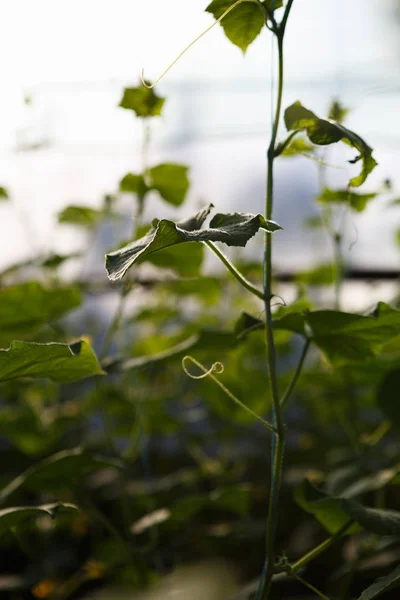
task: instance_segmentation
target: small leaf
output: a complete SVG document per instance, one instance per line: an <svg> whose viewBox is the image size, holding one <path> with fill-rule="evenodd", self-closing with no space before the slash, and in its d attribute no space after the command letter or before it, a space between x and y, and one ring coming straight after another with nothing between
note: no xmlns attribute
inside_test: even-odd
<svg viewBox="0 0 400 600"><path fill-rule="evenodd" d="M5 187L0 186L0 201L1 201L9 199L9 195Z"/></svg>
<svg viewBox="0 0 400 600"><path fill-rule="evenodd" d="M332 120L336 121L340 123L344 123L343 122L350 111L349 110L349 109L344 107L338 100L334 100L330 106L328 118Z"/></svg>
<svg viewBox="0 0 400 600"><path fill-rule="evenodd" d="M386 576L378 579L362 593L358 600L373 600L379 597L384 593L389 591L400 587L400 564L390 573Z"/></svg>
<svg viewBox="0 0 400 600"><path fill-rule="evenodd" d="M335 265L331 264L323 264L325 265L320 265L310 270L306 271L299 272L296 276L296 281L304 284L313 286L322 285L331 285L336 279L336 272Z"/></svg>
<svg viewBox="0 0 400 600"><path fill-rule="evenodd" d="M307 143L307 141L302 138L296 138L286 147L280 155L287 157L294 157L308 153L309 154L314 151L314 146Z"/></svg>
<svg viewBox="0 0 400 600"><path fill-rule="evenodd" d="M187 175L188 167L181 165L169 163L165 163L149 169L148 174L151 189L157 190L165 201L175 206L179 206L184 202L189 186L189 181Z"/></svg>
<svg viewBox="0 0 400 600"><path fill-rule="evenodd" d="M286 109L284 117L286 126L289 131L306 131L310 141L317 145L328 145L342 141L356 149L360 153L351 163L362 161L362 169L360 175L351 179L349 185L355 187L362 185L368 176L377 164L372 155L372 150L361 137L345 127L337 121L318 118L313 112L303 107L301 103L298 101Z"/></svg>
<svg viewBox="0 0 400 600"><path fill-rule="evenodd" d="M245 246L248 240L261 228L269 232L281 229L279 225L271 221L266 221L262 215L255 215L247 213L217 214L212 220L208 229L200 229L211 209L211 204L188 219L176 223L168 220L154 221L153 227L147 235L118 250L106 255L106 267L110 280L116 281L122 278L126 272L134 263L145 260L149 255L162 249L187 242L195 242L216 241L223 242L230 246Z"/></svg>
<svg viewBox="0 0 400 600"><path fill-rule="evenodd" d="M58 222L82 227L88 229L92 229L96 227L103 215L103 212L89 207L84 206L70 205L58 214Z"/></svg>
<svg viewBox="0 0 400 600"><path fill-rule="evenodd" d="M42 344L31 342L13 341L8 350L0 350L0 381L4 381L24 377L32 377L47 378L57 382L66 383L92 376L103 374L96 357L87 341L80 340L71 344L52 343Z"/></svg>
<svg viewBox="0 0 400 600"><path fill-rule="evenodd" d="M234 333L238 338L242 338L246 336L250 333L257 330L263 330L265 327L265 322L245 312L243 312L235 324L234 329Z"/></svg>
<svg viewBox="0 0 400 600"><path fill-rule="evenodd" d="M397 369L388 373L379 387L377 397L378 404L385 415L392 423L396 428L400 428L400 369Z"/></svg>
<svg viewBox="0 0 400 600"><path fill-rule="evenodd" d="M359 503L352 500L342 499L341 502L341 507L348 516L360 524L366 530L382 536L389 535L400 535L400 512L389 510L383 510L364 507Z"/></svg>
<svg viewBox="0 0 400 600"><path fill-rule="evenodd" d="M127 173L121 180L119 184L119 188L121 192L126 192L136 194L140 197L144 197L149 189L144 180L144 176L131 173Z"/></svg>
<svg viewBox="0 0 400 600"><path fill-rule="evenodd" d="M333 190L325 188L317 199L317 201L324 204L337 203L346 203L353 209L358 212L364 211L369 201L376 197L376 193L363 194L352 192L346 189L344 190Z"/></svg>
<svg viewBox="0 0 400 600"><path fill-rule="evenodd" d="M41 262L41 266L51 269L55 269L68 260L81 257L83 255L79 252L75 252L67 255L62 255L55 253L51 254Z"/></svg>
<svg viewBox="0 0 400 600"><path fill-rule="evenodd" d="M343 365L350 362L359 362L372 357L378 356L384 345L393 338L397 336L400 326L400 312L383 303L379 303L373 316L365 316L326 310L307 313L306 320L311 329L314 341L326 355L330 362L336 365Z"/></svg>
<svg viewBox="0 0 400 600"><path fill-rule="evenodd" d="M283 5L283 0L264 0L262 3L270 14L274 11L282 7Z"/></svg>
<svg viewBox="0 0 400 600"><path fill-rule="evenodd" d="M244 2L233 9L220 23L228 39L245 53L249 45L254 41L261 31L264 25L265 17L262 6L254 2ZM217 19L221 17L225 11L229 9L234 4L234 0L213 0L205 10L210 13Z"/></svg>
<svg viewBox="0 0 400 600"><path fill-rule="evenodd" d="M70 510L75 511L79 508L72 504L60 503L56 503L54 504L50 504L38 506L26 507L13 507L0 510L0 536L4 535L9 530L33 518L43 515L50 515L53 519L60 510Z"/></svg>
<svg viewBox="0 0 400 600"><path fill-rule="evenodd" d="M304 219L303 224L306 229L314 230L322 228L324 224L320 216L316 215Z"/></svg>
<svg viewBox="0 0 400 600"><path fill-rule="evenodd" d="M128 110L132 110L139 117L149 117L160 116L165 102L165 98L158 96L153 89L149 89L143 85L135 88L125 88L124 91L123 96L119 105L121 107Z"/></svg>
<svg viewBox="0 0 400 600"><path fill-rule="evenodd" d="M24 488L42 493L46 491L53 491L65 488L69 488L77 483L81 479L89 474L104 468L121 468L121 463L112 459L98 456L78 448L70 450L65 450L57 453L35 464L18 476L0 491L0 502L4 502L19 489Z"/></svg>

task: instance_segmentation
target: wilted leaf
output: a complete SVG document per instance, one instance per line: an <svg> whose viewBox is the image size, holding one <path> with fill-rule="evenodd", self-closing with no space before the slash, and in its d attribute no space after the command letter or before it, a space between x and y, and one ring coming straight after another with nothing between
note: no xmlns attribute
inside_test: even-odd
<svg viewBox="0 0 400 600"><path fill-rule="evenodd" d="M383 303L379 303L373 316L364 316L327 310L310 312L305 318L311 329L314 341L323 351L331 362L336 365L341 365L351 362L363 361L368 358L377 356L385 344L397 335L400 327L400 312Z"/></svg>
<svg viewBox="0 0 400 600"><path fill-rule="evenodd" d="M324 204L337 203L348 204L353 209L358 212L362 212L366 207L369 201L376 197L376 193L363 194L352 192L348 189L342 190L333 190L325 188L317 199L317 201Z"/></svg>
<svg viewBox="0 0 400 600"><path fill-rule="evenodd" d="M9 349L0 351L0 381L4 381L24 377L35 377L46 378L63 383L73 382L91 376L103 374L96 357L87 341L80 340L70 344L53 343L43 344L31 342L13 341Z"/></svg>
<svg viewBox="0 0 400 600"><path fill-rule="evenodd" d="M390 573L386 576L378 579L369 587L362 593L358 600L373 600L379 597L384 593L389 591L400 587L400 564Z"/></svg>
<svg viewBox="0 0 400 600"><path fill-rule="evenodd" d="M392 423L396 428L400 428L400 369L397 369L387 374L378 389L377 400L379 406L385 415Z"/></svg>
<svg viewBox="0 0 400 600"><path fill-rule="evenodd" d="M224 30L225 34L231 42L237 46L244 52L245 52L250 44L254 41L261 31L264 24L265 16L263 12L262 7L253 2L244 2L236 7L221 21L221 25ZM221 17L225 11L229 9L234 4L234 0L213 0L205 10L210 13L217 19Z"/></svg>
<svg viewBox="0 0 400 600"><path fill-rule="evenodd" d="M169 163L164 163L149 169L148 174L151 189L157 190L163 199L167 202L175 206L179 206L184 202L189 186L189 181L187 176L188 170L187 166Z"/></svg>
<svg viewBox="0 0 400 600"><path fill-rule="evenodd" d="M62 287L50 289L46 289L39 282L33 281L4 288L0 290L0 344L8 346L11 340L31 332L45 324L58 319L66 313L81 305L81 295L79 289L74 287Z"/></svg>
<svg viewBox="0 0 400 600"><path fill-rule="evenodd" d="M347 515L362 526L366 530L382 536L389 535L400 535L400 512L389 510L374 509L365 507L355 501L346 499L341 499L341 507Z"/></svg>
<svg viewBox="0 0 400 600"><path fill-rule="evenodd" d="M109 277L113 282L121 279L132 265L147 258L150 254L169 247L187 242L194 242L217 241L223 242L230 246L245 246L247 242L260 228L270 232L275 231L281 227L272 221L266 221L262 215L255 215L247 213L217 214L212 220L208 229L200 229L211 209L211 204L188 219L177 223L169 220L154 221L153 227L147 235L118 250L106 255L106 267Z"/></svg>
<svg viewBox="0 0 400 600"><path fill-rule="evenodd" d="M369 147L362 138L336 121L318 118L313 112L303 107L301 103L298 101L286 109L284 118L286 126L289 131L306 131L311 142L318 145L328 145L342 141L358 150L359 154L351 163L362 161L362 169L360 175L351 179L349 183L350 186L358 187L364 183L367 177L377 164L372 155L372 148Z"/></svg>
<svg viewBox="0 0 400 600"><path fill-rule="evenodd" d="M38 506L24 507L13 507L0 510L0 536L1 536L14 527L19 526L26 521L44 514L49 516L55 518L59 511L64 510L70 510L75 511L79 508L72 504L58 503L53 504L50 504Z"/></svg>
<svg viewBox="0 0 400 600"><path fill-rule="evenodd" d="M103 215L103 212L89 207L84 206L70 205L58 214L58 222L82 227L88 229L94 228L99 222Z"/></svg>
<svg viewBox="0 0 400 600"><path fill-rule="evenodd" d="M121 101L119 106L125 109L132 110L139 117L149 117L160 116L163 106L165 102L165 98L158 96L153 89L149 89L143 85L135 88L125 88Z"/></svg>

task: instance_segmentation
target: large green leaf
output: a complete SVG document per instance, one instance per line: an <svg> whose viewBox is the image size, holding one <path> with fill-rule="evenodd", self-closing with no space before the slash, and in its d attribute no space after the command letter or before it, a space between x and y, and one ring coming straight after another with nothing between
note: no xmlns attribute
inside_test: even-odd
<svg viewBox="0 0 400 600"><path fill-rule="evenodd" d="M346 499L341 499L341 507L347 515L362 526L366 530L383 536L388 535L400 535L400 512L389 510L374 509L365 507L355 501Z"/></svg>
<svg viewBox="0 0 400 600"><path fill-rule="evenodd" d="M78 288L67 286L50 289L45 288L38 282L32 281L0 289L0 345L8 346L11 340L29 333L45 324L58 319L69 311L74 309L81 304L81 295Z"/></svg>
<svg viewBox="0 0 400 600"><path fill-rule="evenodd" d="M260 228L272 232L282 228L272 221L266 221L263 216L246 213L218 214L211 220L209 229L200 229L212 208L211 204L186 220L175 223L169 220L153 221L153 227L147 235L118 250L106 255L106 267L109 277L113 282L121 279L133 264L146 259L150 254L166 248L187 242L197 242L216 241L223 242L230 246L245 246L248 241ZM190 253L190 248L186 251Z"/></svg>
<svg viewBox="0 0 400 600"><path fill-rule="evenodd" d="M386 576L378 579L369 587L362 593L358 600L373 600L379 597L384 593L389 591L400 587L400 564L390 573Z"/></svg>
<svg viewBox="0 0 400 600"><path fill-rule="evenodd" d="M189 188L188 171L188 166L170 163L165 163L156 166L148 170L147 174L149 179L151 189L157 190L165 201L176 206L181 205L184 201Z"/></svg>
<svg viewBox="0 0 400 600"><path fill-rule="evenodd" d="M348 523L351 519L342 508L340 498L336 498L328 496L320 490L314 487L308 480L304 480L295 490L295 500L297 504L307 512L315 516L320 523L331 533L334 534ZM346 535L354 533L361 529L358 524L354 524L346 530Z"/></svg>
<svg viewBox="0 0 400 600"><path fill-rule="evenodd" d="M324 204L336 203L347 204L353 209L358 212L364 211L369 201L376 197L376 193L363 194L352 192L348 189L342 190L332 190L326 187L318 197L317 201Z"/></svg>
<svg viewBox="0 0 400 600"><path fill-rule="evenodd" d="M245 52L250 44L254 41L261 31L265 21L265 17L263 9L258 3L250 0L238 5L221 21L221 25L226 35L231 42L237 46L244 52ZM235 0L213 0L205 10L210 13L217 19L221 17L225 11L229 9L234 4Z"/></svg>
<svg viewBox="0 0 400 600"><path fill-rule="evenodd" d="M87 229L92 229L96 227L103 215L102 211L85 206L71 205L61 211L58 216L58 222L78 226Z"/></svg>
<svg viewBox="0 0 400 600"><path fill-rule="evenodd" d="M329 119L320 119L311 111L302 106L301 102L297 101L286 109L284 117L286 126L289 131L305 131L309 137L310 141L317 145L328 145L342 141L356 149L359 153L352 163L362 160L362 167L360 175L352 178L349 183L350 186L358 187L364 183L367 177L377 164L375 160L372 156L372 150L360 136L343 126L340 122Z"/></svg>
<svg viewBox="0 0 400 600"><path fill-rule="evenodd" d="M182 252L182 249L178 246L173 246L165 249L161 252L151 254L147 257L146 261L158 267L163 268L171 269L181 276L190 278L198 276L200 272L204 257L204 244L191 244L188 248L188 252Z"/></svg>
<svg viewBox="0 0 400 600"><path fill-rule="evenodd" d="M378 404L383 412L390 420L395 427L400 429L400 369L396 369L387 374L379 387L377 396Z"/></svg>
<svg viewBox="0 0 400 600"><path fill-rule="evenodd" d="M386 343L397 335L400 327L400 312L383 303L379 303L377 308L372 316L366 316L327 310L310 312L305 318L311 329L314 342L321 348L332 364L341 365L351 362L358 362L378 355Z"/></svg>
<svg viewBox="0 0 400 600"><path fill-rule="evenodd" d="M80 340L70 344L53 343L43 344L31 342L13 341L9 349L0 351L0 382L23 377L35 377L46 378L63 383L73 382L91 376L104 374L91 347L87 341Z"/></svg>
<svg viewBox="0 0 400 600"><path fill-rule="evenodd" d="M144 180L144 176L132 173L127 173L121 180L119 184L119 188L121 192L125 192L137 194L138 196L142 197L146 194L149 189Z"/></svg>
<svg viewBox="0 0 400 600"><path fill-rule="evenodd" d="M0 186L0 201L6 200L9 199L9 196L7 191L5 187Z"/></svg>
<svg viewBox="0 0 400 600"><path fill-rule="evenodd" d="M33 518L43 515L47 515L53 518L55 518L59 511L64 510L75 511L79 508L72 504L60 503L56 503L52 504L49 504L38 506L13 507L0 510L0 537L9 530Z"/></svg>
<svg viewBox="0 0 400 600"><path fill-rule="evenodd" d="M158 96L153 89L149 89L143 85L135 88L125 88L122 99L121 100L119 106L127 110L131 110L139 117L149 117L160 116L163 106L165 102L165 98Z"/></svg>
<svg viewBox="0 0 400 600"><path fill-rule="evenodd" d="M5 487L0 492L0 502L4 502L14 493L23 487L27 489L39 492L52 491L68 487L74 485L85 476L101 469L108 468L121 468L121 463L111 459L95 455L79 448L76 449L61 451L35 464L13 480Z"/></svg>

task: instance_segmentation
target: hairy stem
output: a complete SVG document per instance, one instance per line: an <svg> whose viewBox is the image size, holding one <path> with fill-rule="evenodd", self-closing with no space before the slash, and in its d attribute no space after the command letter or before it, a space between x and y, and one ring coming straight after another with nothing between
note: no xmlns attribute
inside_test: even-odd
<svg viewBox="0 0 400 600"><path fill-rule="evenodd" d="M251 284L243 275L220 249L211 241L206 241L208 242L204 242L216 255L219 258L226 268L244 288L260 299L264 301L264 296L263 292L256 287Z"/></svg>

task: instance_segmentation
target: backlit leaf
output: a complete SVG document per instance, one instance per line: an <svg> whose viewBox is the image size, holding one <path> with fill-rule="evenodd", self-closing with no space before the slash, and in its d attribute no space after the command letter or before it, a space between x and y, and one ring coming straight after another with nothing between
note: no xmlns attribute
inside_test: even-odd
<svg viewBox="0 0 400 600"><path fill-rule="evenodd" d="M372 155L372 150L361 137L345 127L337 121L319 118L311 111L303 107L301 103L298 101L286 109L284 117L286 126L289 131L306 131L310 141L317 145L328 145L341 141L355 148L359 153L355 159L349 162L354 163L360 161L362 162L362 167L360 175L352 178L349 183L350 186L358 187L364 183L367 177L377 164Z"/></svg>
<svg viewBox="0 0 400 600"><path fill-rule="evenodd" d="M348 204L353 209L358 212L362 212L366 207L369 201L376 197L376 193L363 194L352 192L349 190L333 190L325 188L319 196L318 195L317 201L323 204L337 203Z"/></svg>
<svg viewBox="0 0 400 600"><path fill-rule="evenodd" d="M141 197L145 195L149 189L144 180L143 175L139 175L131 173L127 173L120 181L119 186L121 192L126 192L136 194Z"/></svg>
<svg viewBox="0 0 400 600"><path fill-rule="evenodd" d="M148 174L151 189L157 190L165 201L175 206L179 206L184 202L189 186L189 181L187 176L188 168L187 166L169 163L164 163L149 169Z"/></svg>
<svg viewBox="0 0 400 600"><path fill-rule="evenodd" d="M103 372L91 347L86 341L80 340L70 344L53 343L43 344L31 342L13 341L9 349L0 351L0 381L4 381L24 377L46 378L63 383L71 382L95 375L99 375Z"/></svg>
<svg viewBox="0 0 400 600"><path fill-rule="evenodd" d="M165 102L165 98L158 96L153 89L149 89L142 85L135 88L125 88L122 99L121 100L119 106L125 109L133 111L139 117L147 117L160 116L163 106Z"/></svg>
<svg viewBox="0 0 400 600"><path fill-rule="evenodd" d="M373 600L379 597L384 593L389 591L400 587L400 564L390 573L386 576L378 579L369 587L362 593L358 600Z"/></svg>
<svg viewBox="0 0 400 600"><path fill-rule="evenodd" d="M9 530L43 514L55 518L58 512L62 510L75 511L79 508L72 504L58 503L37 506L13 507L0 510L0 537Z"/></svg>
<svg viewBox="0 0 400 600"><path fill-rule="evenodd" d="M261 31L264 24L265 16L262 7L253 2L244 2L237 6L222 20L221 25L226 35L231 42L237 46L244 52L245 52L250 44L254 41ZM205 10L212 14L216 20L220 18L225 11L234 4L234 0L213 0Z"/></svg>
<svg viewBox="0 0 400 600"><path fill-rule="evenodd" d="M110 279L114 281L121 279L132 265L147 258L150 254L175 245L190 242L220 241L230 246L245 246L247 242L260 228L272 232L282 228L272 221L266 221L263 216L246 213L218 214L211 220L209 229L200 229L211 210L211 204L188 219L175 223L169 220L153 221L153 227L147 235L118 250L106 255L106 268Z"/></svg>

